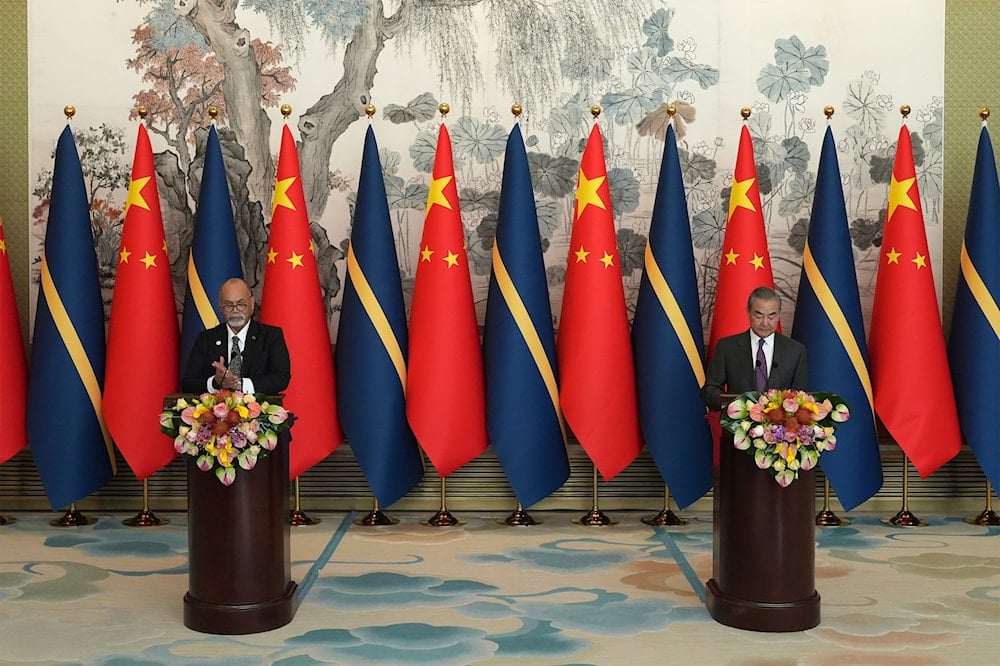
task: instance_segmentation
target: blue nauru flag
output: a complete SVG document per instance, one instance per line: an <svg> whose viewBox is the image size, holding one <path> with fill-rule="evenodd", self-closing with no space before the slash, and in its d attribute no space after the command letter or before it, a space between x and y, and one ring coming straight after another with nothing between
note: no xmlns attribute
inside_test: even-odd
<svg viewBox="0 0 1000 666"><path fill-rule="evenodd" d="M555 339L534 199L527 157L519 126L515 125L508 137L485 320L483 345L486 380L487 429L494 449L519 502L527 508L558 489L569 478L569 465L557 381Z"/></svg>
<svg viewBox="0 0 1000 666"><path fill-rule="evenodd" d="M422 456L406 419L405 404L407 334L405 310L398 264L377 144L373 130L370 126L366 135L353 225L347 258L347 272L334 361L337 385L343 388L337 392L337 405L341 426L379 504L387 506L404 496L423 476Z"/></svg>
<svg viewBox="0 0 1000 666"><path fill-rule="evenodd" d="M1000 292L1000 188L991 141L985 123L981 131L973 177L965 235L960 258L960 272L957 285L948 352L961 429L993 489L1000 488L1000 434L991 416L990 401L1000 388L1000 309L996 300Z"/></svg>
<svg viewBox="0 0 1000 666"><path fill-rule="evenodd" d="M222 152L216 128L213 123L209 131L205 148L204 163L193 236L187 269L187 280L181 329L180 368L184 367L198 333L220 324L224 320L218 310L218 292L227 279L243 277L230 195Z"/></svg>
<svg viewBox="0 0 1000 666"><path fill-rule="evenodd" d="M688 506L708 491L712 483L712 439L700 393L705 380L704 363L704 345L690 227L674 129L671 123L667 132L632 330L640 423L645 442L667 486L681 508Z"/></svg>
<svg viewBox="0 0 1000 666"><path fill-rule="evenodd" d="M102 396L105 365L105 336L104 313L92 233L89 206L81 165L71 128L68 124L58 139L55 157L51 199L43 251L31 354L27 403L28 439L46 494L53 509L65 507L89 495L109 481L117 471L111 439L102 417Z"/></svg>
<svg viewBox="0 0 1000 666"><path fill-rule="evenodd" d="M882 485L883 478L874 419L873 397L859 293L835 143L831 129L827 128L822 149L810 225L805 249L791 337L806 345L809 363L808 389L832 392L846 399L851 412L850 419L838 426L836 449L821 454L820 463L845 510L850 510L873 496Z"/></svg>

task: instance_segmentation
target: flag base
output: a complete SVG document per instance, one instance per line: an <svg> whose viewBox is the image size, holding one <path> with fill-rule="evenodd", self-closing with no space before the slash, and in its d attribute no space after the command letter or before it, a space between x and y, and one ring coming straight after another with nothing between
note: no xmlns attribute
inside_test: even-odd
<svg viewBox="0 0 1000 666"><path fill-rule="evenodd" d="M148 527L161 526L169 524L169 520L161 519L148 509L143 509L133 517L122 521L122 525L133 527Z"/></svg>
<svg viewBox="0 0 1000 666"><path fill-rule="evenodd" d="M7 517L0 513L0 526L9 525L16 523L16 518L11 517Z"/></svg>
<svg viewBox="0 0 1000 666"><path fill-rule="evenodd" d="M365 516L354 521L354 525L365 526L376 526L393 525L398 524L399 520L389 516L380 510L374 509Z"/></svg>
<svg viewBox="0 0 1000 666"><path fill-rule="evenodd" d="M289 525L294 527L315 525L321 522L321 518L313 518L300 509L295 509L290 512Z"/></svg>
<svg viewBox="0 0 1000 666"><path fill-rule="evenodd" d="M817 513L815 520L815 525L822 527L828 527L847 526L852 523L848 520L839 518L832 510L826 508Z"/></svg>
<svg viewBox="0 0 1000 666"><path fill-rule="evenodd" d="M985 526L1000 526L1000 516L994 511L990 509L987 509L976 516L971 516L964 519L965 523Z"/></svg>
<svg viewBox="0 0 1000 666"><path fill-rule="evenodd" d="M644 524L655 526L680 526L688 524L688 521L678 516L671 509L664 509L657 514L643 517L641 520Z"/></svg>
<svg viewBox="0 0 1000 666"><path fill-rule="evenodd" d="M889 518L884 518L880 519L880 523L897 527L925 527L929 524L921 520L905 507L893 516Z"/></svg>

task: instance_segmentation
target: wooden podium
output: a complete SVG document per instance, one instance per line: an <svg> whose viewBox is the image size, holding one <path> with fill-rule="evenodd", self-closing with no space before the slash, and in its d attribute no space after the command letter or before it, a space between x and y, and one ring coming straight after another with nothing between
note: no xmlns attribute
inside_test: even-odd
<svg viewBox="0 0 1000 666"><path fill-rule="evenodd" d="M723 429L721 434L719 465L715 480L713 510L713 577L706 583L706 602L710 615L721 624L754 631L783 632L801 631L818 626L820 619L820 597L815 588L814 471L800 472L798 479L785 488L778 485L767 471L757 468L752 456L733 447L733 434Z"/></svg>
<svg viewBox="0 0 1000 666"><path fill-rule="evenodd" d="M263 632L280 627L291 621L296 610L295 595L297 585L290 577L289 480L289 458L290 430L279 434L278 446L251 470L239 470L233 484L227 487L212 473L199 470L193 458L187 456L189 571L189 590L183 598L185 627L201 632L232 635Z"/></svg>

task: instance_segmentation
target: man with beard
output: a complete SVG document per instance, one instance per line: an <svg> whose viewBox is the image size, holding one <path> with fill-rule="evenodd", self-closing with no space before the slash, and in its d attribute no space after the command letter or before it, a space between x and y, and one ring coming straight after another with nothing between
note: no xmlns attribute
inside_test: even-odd
<svg viewBox="0 0 1000 666"><path fill-rule="evenodd" d="M219 293L219 305L225 319L224 323L200 333L196 339L186 364L181 383L181 391L193 393L213 392L224 389L272 395L287 389L290 379L290 361L288 351L281 328L264 324L252 319L255 306L255 300L248 286L242 279L232 278L223 283Z"/></svg>

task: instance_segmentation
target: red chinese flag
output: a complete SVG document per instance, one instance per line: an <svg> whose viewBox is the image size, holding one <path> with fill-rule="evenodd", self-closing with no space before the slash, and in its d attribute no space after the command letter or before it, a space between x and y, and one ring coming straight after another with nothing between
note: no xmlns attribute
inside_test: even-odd
<svg viewBox="0 0 1000 666"><path fill-rule="evenodd" d="M3 222L0 217L0 360L0 405L4 405L4 416L0 420L0 464L11 458L25 446L27 441L25 417L26 410L27 368L22 335L12 279Z"/></svg>
<svg viewBox="0 0 1000 666"><path fill-rule="evenodd" d="M760 286L775 287L762 211L751 136L745 123L742 128L730 197L729 207L720 263L707 355L710 359L719 338L739 333L748 329L747 300L752 290Z"/></svg>
<svg viewBox="0 0 1000 666"><path fill-rule="evenodd" d="M888 207L877 272L868 345L876 412L894 439L913 462L921 477L928 476L957 454L961 446L961 437L929 254L908 128L904 124L900 131L888 198Z"/></svg>
<svg viewBox="0 0 1000 666"><path fill-rule="evenodd" d="M488 444L485 416L484 370L453 162L450 137L443 123L440 128L415 278L410 318L406 412L408 421L417 439L441 477L445 477L482 453Z"/></svg>
<svg viewBox="0 0 1000 666"><path fill-rule="evenodd" d="M159 432L159 417L164 396L178 391L179 340L178 323L171 271L161 214L151 146L145 126L140 123L125 210L108 333L103 405L104 418L110 434L138 479L143 480L171 461L176 454L171 439Z"/></svg>
<svg viewBox="0 0 1000 666"><path fill-rule="evenodd" d="M333 359L328 325L302 186L296 144L286 123L283 130L278 163L260 313L261 322L281 327L289 350L291 369L291 381L285 393L284 406L296 415L290 452L290 478L294 479L333 452L344 438L337 415Z"/></svg>
<svg viewBox="0 0 1000 666"><path fill-rule="evenodd" d="M605 480L610 480L629 465L638 455L642 446L631 341L602 138L598 126L594 124L581 161L562 306L556 345L560 384L560 401L568 425Z"/></svg>

